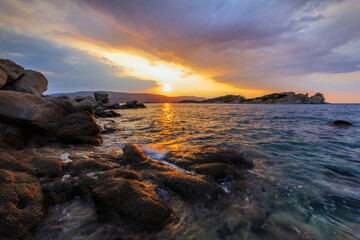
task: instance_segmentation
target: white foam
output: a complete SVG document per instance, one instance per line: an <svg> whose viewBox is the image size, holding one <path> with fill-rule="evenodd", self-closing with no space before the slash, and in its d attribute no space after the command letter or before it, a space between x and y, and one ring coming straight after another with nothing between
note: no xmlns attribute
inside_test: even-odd
<svg viewBox="0 0 360 240"><path fill-rule="evenodd" d="M219 184L221 188L225 191L225 193L229 194L230 192L228 184L226 182L222 182Z"/></svg>
<svg viewBox="0 0 360 240"><path fill-rule="evenodd" d="M143 151L153 159L157 160L161 160L165 158L168 152L169 151L161 151L150 147L144 146L141 147Z"/></svg>
<svg viewBox="0 0 360 240"><path fill-rule="evenodd" d="M70 154L66 152L64 152L60 157L63 161L65 163L67 163L74 162L70 159L69 158Z"/></svg>
<svg viewBox="0 0 360 240"><path fill-rule="evenodd" d="M186 173L190 173L190 172L174 164L168 162L164 160L160 160L160 162L170 167L175 169Z"/></svg>

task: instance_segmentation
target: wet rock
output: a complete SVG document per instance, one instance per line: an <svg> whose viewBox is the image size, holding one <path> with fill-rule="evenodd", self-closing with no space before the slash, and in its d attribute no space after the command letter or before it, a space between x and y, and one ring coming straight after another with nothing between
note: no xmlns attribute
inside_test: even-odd
<svg viewBox="0 0 360 240"><path fill-rule="evenodd" d="M0 69L0 88L1 88L6 84L8 76L4 71Z"/></svg>
<svg viewBox="0 0 360 240"><path fill-rule="evenodd" d="M138 172L132 170L122 169L113 169L115 170L110 170L105 172L98 177L103 179L108 178L125 178L125 179L141 181L143 180L141 176Z"/></svg>
<svg viewBox="0 0 360 240"><path fill-rule="evenodd" d="M198 175L193 176L193 175L186 174L180 171L164 172L165 173L156 174L156 178L163 182L165 186L170 189L178 195L187 200L200 201L217 199L224 191L214 183L207 180Z"/></svg>
<svg viewBox="0 0 360 240"><path fill-rule="evenodd" d="M136 100L132 100L134 101L130 101L125 104L120 106L119 109L133 109L142 108L146 108L146 106L142 103L140 103Z"/></svg>
<svg viewBox="0 0 360 240"><path fill-rule="evenodd" d="M0 170L0 197L1 201L0 208L0 239L28 239L32 238L30 231L39 223L44 215L43 202L43 195L41 185L38 179L26 173L16 172L12 172L5 170Z"/></svg>
<svg viewBox="0 0 360 240"><path fill-rule="evenodd" d="M71 200L76 196L78 196L82 194L78 186L79 186L79 178L73 178L68 175L64 175L62 178L58 178L51 181L46 182L42 184L43 193L44 193L46 200L47 204L57 204L63 202L65 202Z"/></svg>
<svg viewBox="0 0 360 240"><path fill-rule="evenodd" d="M209 176L210 177L215 180L228 178L231 177L235 177L239 176L239 174L237 170L233 167L229 166L228 164L222 163L210 163L206 164L198 165L190 169L198 173Z"/></svg>
<svg viewBox="0 0 360 240"><path fill-rule="evenodd" d="M23 158L18 160L18 159L8 153L3 151L4 152L0 152L0 169L4 169L22 172L32 172L31 165L26 161Z"/></svg>
<svg viewBox="0 0 360 240"><path fill-rule="evenodd" d="M57 133L57 137L61 139L66 142L73 143L84 143L98 145L102 144L102 140L100 132L100 128L96 125L96 121L90 113L84 111L80 111L67 115L62 123L62 125Z"/></svg>
<svg viewBox="0 0 360 240"><path fill-rule="evenodd" d="M63 175L63 165L61 160L57 158L45 156L44 157L40 156L39 156L32 158L31 163L35 169L37 177L43 177L45 176L50 178L54 178L59 177Z"/></svg>
<svg viewBox="0 0 360 240"><path fill-rule="evenodd" d="M96 172L110 170L114 168L111 165L104 162L99 161L95 160L81 160L83 161L78 161L71 163L68 167L68 172L69 172L71 176L77 176L83 174L85 174L91 172Z"/></svg>
<svg viewBox="0 0 360 240"><path fill-rule="evenodd" d="M109 103L108 93L104 92L94 92L94 96L96 101L98 102L105 103Z"/></svg>
<svg viewBox="0 0 360 240"><path fill-rule="evenodd" d="M0 59L0 69L5 72L8 76L7 78L7 82L10 83L14 81L24 74L25 71L24 68L19 65L18 65L10 60L6 59Z"/></svg>
<svg viewBox="0 0 360 240"><path fill-rule="evenodd" d="M224 163L230 165L235 166L238 168L248 169L254 167L254 163L249 159L245 156L243 152L238 150L234 149L219 147L210 146L206 146L201 148L198 152L193 153L194 162L199 163Z"/></svg>
<svg viewBox="0 0 360 240"><path fill-rule="evenodd" d="M103 118L109 118L118 117L122 116L120 114L116 112L111 110L110 111L106 111L102 108L98 107L94 110L94 114L98 117Z"/></svg>
<svg viewBox="0 0 360 240"><path fill-rule="evenodd" d="M123 150L123 161L131 165L144 163L145 162L151 159L140 147L135 144L126 144Z"/></svg>
<svg viewBox="0 0 360 240"><path fill-rule="evenodd" d="M150 230L158 229L162 227L166 224L170 217L171 212L157 193L155 187L150 184L122 178L110 178L112 179L107 179L98 183L93 190L93 196L95 201L101 208L105 216L111 219L119 215L144 228Z"/></svg>
<svg viewBox="0 0 360 240"><path fill-rule="evenodd" d="M47 89L48 81L42 73L30 70L26 70L24 74L18 79L17 80L7 84L2 89L6 90L10 90L27 93L39 96L43 96L42 95Z"/></svg>
<svg viewBox="0 0 360 240"><path fill-rule="evenodd" d="M335 126L345 127L349 126L353 126L353 124L347 121L343 120L336 120L330 123Z"/></svg>
<svg viewBox="0 0 360 240"><path fill-rule="evenodd" d="M107 104L102 104L102 107L105 109L120 109L120 104L118 103L105 103Z"/></svg>

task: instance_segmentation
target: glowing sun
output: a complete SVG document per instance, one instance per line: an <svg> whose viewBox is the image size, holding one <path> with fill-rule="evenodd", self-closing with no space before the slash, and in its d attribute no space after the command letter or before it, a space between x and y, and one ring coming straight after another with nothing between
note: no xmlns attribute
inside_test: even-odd
<svg viewBox="0 0 360 240"><path fill-rule="evenodd" d="M173 89L172 88L170 84L165 84L163 87L163 91L165 92L169 92Z"/></svg>

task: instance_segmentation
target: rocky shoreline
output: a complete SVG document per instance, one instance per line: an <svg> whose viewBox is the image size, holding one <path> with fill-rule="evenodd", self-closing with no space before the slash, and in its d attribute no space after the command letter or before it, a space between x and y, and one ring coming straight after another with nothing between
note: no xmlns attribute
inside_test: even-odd
<svg viewBox="0 0 360 240"><path fill-rule="evenodd" d="M47 88L47 80L41 73L27 70L9 60L0 59L1 78L0 101L3 105L0 109L0 182L1 193L0 214L0 239L33 239L37 229L47 218L47 210L53 206L79 198L96 204L97 215L110 225L115 224L120 219L126 222L139 232L150 232L160 230L172 222L176 214L164 198L173 198L192 204L199 202L215 202L227 193L220 183L245 177L248 169L254 168L254 163L240 151L212 146L204 147L194 152L190 152L180 156L169 154L164 161L151 159L138 145L128 144L122 149L107 150L94 146L102 143L102 134L121 131L114 122L103 118L121 116L111 109L145 108L143 104L133 101L123 105L109 103L107 92L98 92L91 96L72 99L64 95L54 98L42 95ZM76 146L67 144L82 144Z"/></svg>

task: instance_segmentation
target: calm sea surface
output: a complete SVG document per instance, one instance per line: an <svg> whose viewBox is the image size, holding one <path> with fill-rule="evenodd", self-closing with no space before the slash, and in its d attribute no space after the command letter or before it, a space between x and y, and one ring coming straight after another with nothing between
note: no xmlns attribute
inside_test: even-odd
<svg viewBox="0 0 360 240"><path fill-rule="evenodd" d="M126 143L137 143L153 158L161 160L170 151L182 151L196 149L204 145L216 145L243 150L256 164L255 170L249 171L249 177L240 183L229 183L230 192L220 207L210 208L206 206L189 206L179 203L175 211L181 221L154 235L154 239L360 239L360 104L299 105L244 105L222 104L147 104L147 109L119 110L123 117L114 119L124 131L112 134L105 135L103 149L119 149ZM340 119L352 122L355 126L344 128L332 126L328 122ZM97 233L94 236L107 236Z"/></svg>

